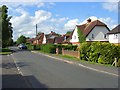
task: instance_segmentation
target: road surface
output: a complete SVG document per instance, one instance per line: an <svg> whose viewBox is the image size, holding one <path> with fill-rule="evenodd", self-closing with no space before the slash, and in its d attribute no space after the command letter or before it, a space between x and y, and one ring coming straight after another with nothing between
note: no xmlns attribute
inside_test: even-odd
<svg viewBox="0 0 120 90"><path fill-rule="evenodd" d="M75 65L70 64L57 60L47 57L43 55L33 53L29 51L22 50L18 50L14 48L11 48L17 51L12 55L15 61L19 68L21 73L26 79L33 88L118 88L118 77L113 75L109 75L107 74L95 71L85 68Z"/></svg>

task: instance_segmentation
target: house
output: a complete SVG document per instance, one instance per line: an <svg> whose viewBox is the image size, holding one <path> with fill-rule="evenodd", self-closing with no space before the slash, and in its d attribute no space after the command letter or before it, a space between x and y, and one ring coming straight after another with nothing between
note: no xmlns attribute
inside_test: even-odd
<svg viewBox="0 0 120 90"><path fill-rule="evenodd" d="M64 40L64 36L58 36L60 37L55 37L54 42L54 44L62 44Z"/></svg>
<svg viewBox="0 0 120 90"><path fill-rule="evenodd" d="M120 44L120 23L119 25L112 29L108 34L109 38L109 42L112 43L116 44Z"/></svg>
<svg viewBox="0 0 120 90"><path fill-rule="evenodd" d="M42 44L61 44L63 41L64 39L65 38L60 35L55 33L55 32L52 31L48 34L44 35L43 41Z"/></svg>
<svg viewBox="0 0 120 90"><path fill-rule="evenodd" d="M106 24L105 24L102 22L98 20L91 21L93 20L89 19L88 18L87 23L80 25L76 25L76 26L72 33L71 32L71 37L70 41L72 44L79 45L78 32L78 30L82 30L81 31L85 37L87 42L100 41L108 42L109 39L108 38L107 33L110 31Z"/></svg>
<svg viewBox="0 0 120 90"><path fill-rule="evenodd" d="M42 44L44 36L44 33L39 33L36 37L35 39L34 37L33 45L38 45Z"/></svg>
<svg viewBox="0 0 120 90"><path fill-rule="evenodd" d="M32 44L34 40L34 38L30 38L26 40L26 42Z"/></svg>

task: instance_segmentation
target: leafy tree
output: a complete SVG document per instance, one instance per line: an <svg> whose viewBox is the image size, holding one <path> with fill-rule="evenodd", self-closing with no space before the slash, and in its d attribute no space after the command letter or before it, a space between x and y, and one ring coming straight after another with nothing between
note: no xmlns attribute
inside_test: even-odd
<svg viewBox="0 0 120 90"><path fill-rule="evenodd" d="M86 41L86 38L82 31L78 28L78 30L77 28L79 42L82 43Z"/></svg>
<svg viewBox="0 0 120 90"><path fill-rule="evenodd" d="M17 44L24 43L26 43L26 39L27 39L25 36L21 35L17 40Z"/></svg>
<svg viewBox="0 0 120 90"><path fill-rule="evenodd" d="M3 5L0 9L2 12L2 14L0 20L1 18L0 22L2 19L2 47L5 47L10 45L12 40L12 36L13 30L12 32L13 26L12 28L12 23L10 23L10 19L13 17L10 16L9 18L7 13L8 11L6 10L8 10L7 6Z"/></svg>
<svg viewBox="0 0 120 90"><path fill-rule="evenodd" d="M67 31L66 34L71 34L73 32L71 31Z"/></svg>
<svg viewBox="0 0 120 90"><path fill-rule="evenodd" d="M0 8L0 48L2 45L2 8Z"/></svg>

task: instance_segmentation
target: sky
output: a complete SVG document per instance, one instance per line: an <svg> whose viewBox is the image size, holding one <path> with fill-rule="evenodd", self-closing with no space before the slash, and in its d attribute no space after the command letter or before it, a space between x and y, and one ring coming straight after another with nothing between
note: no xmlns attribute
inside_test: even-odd
<svg viewBox="0 0 120 90"><path fill-rule="evenodd" d="M53 31L60 34L64 34L68 31L70 31L74 29L76 25L80 25L87 22L85 21L89 18L91 18L93 20L99 20L106 24L110 29L110 30L114 28L114 27L118 25L118 2L46 2L34 1L34 0L31 2L2 2L1 1L0 6L5 5L7 5L8 9L8 15L11 16L12 16L11 22L13 27L13 39L16 40L20 35L24 35L31 38L35 37L36 32L35 31L35 27L36 23L38 27L38 32L42 32L46 34L49 33L51 32L49 31Z"/></svg>

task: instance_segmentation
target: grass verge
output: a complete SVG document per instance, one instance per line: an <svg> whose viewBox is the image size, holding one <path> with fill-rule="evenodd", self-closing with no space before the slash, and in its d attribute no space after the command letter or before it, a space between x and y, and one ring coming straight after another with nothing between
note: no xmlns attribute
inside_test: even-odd
<svg viewBox="0 0 120 90"><path fill-rule="evenodd" d="M70 61L74 61L86 63L99 65L106 66L108 66L115 67L110 64L102 64L94 62L87 61L81 60L75 57L66 55L59 54L59 55L47 53L39 50L35 50L35 51L39 51L38 52L50 55L56 56L60 58L65 59Z"/></svg>
<svg viewBox="0 0 120 90"><path fill-rule="evenodd" d="M0 48L0 55L7 55L12 53L12 50L11 50L7 48Z"/></svg>

